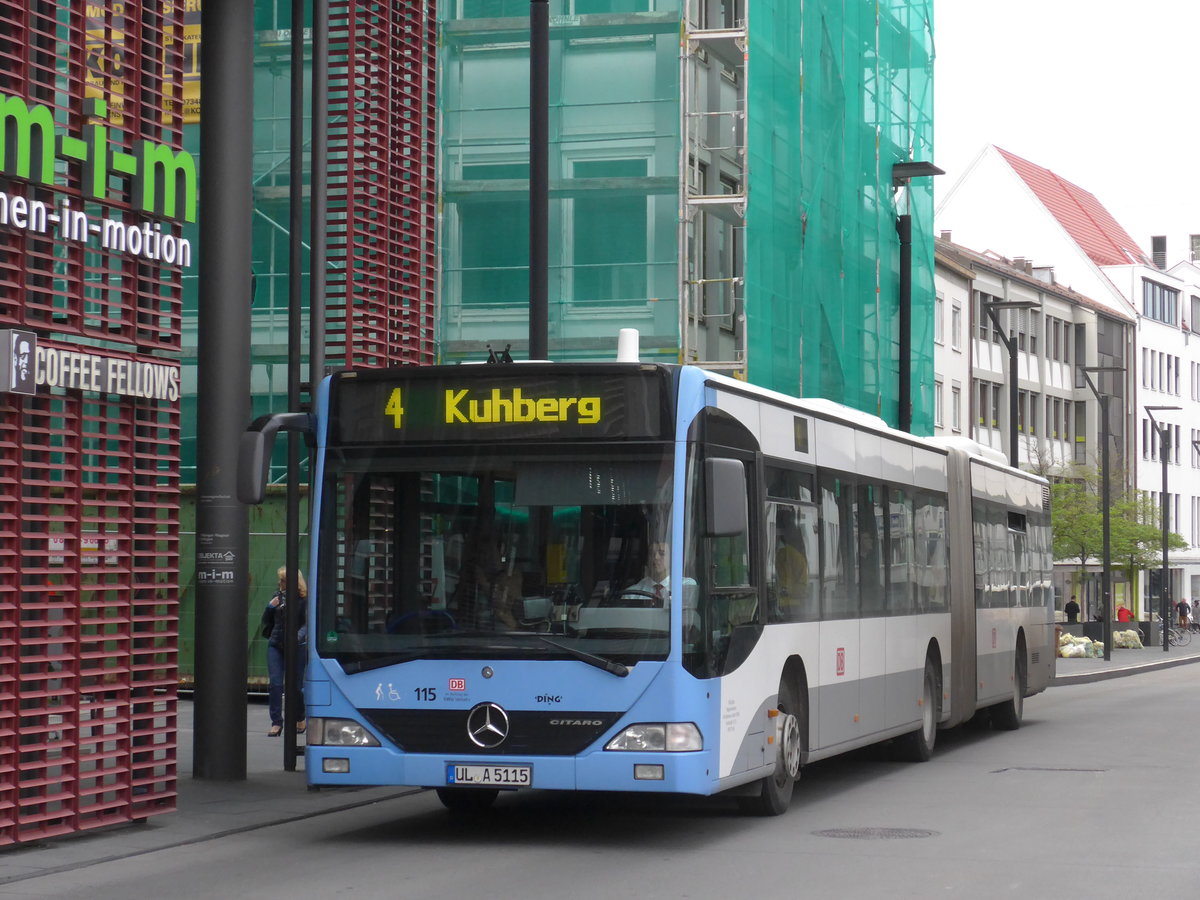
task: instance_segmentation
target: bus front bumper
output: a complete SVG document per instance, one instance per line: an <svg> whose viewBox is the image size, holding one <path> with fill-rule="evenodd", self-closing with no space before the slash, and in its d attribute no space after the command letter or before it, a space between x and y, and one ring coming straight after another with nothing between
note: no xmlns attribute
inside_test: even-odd
<svg viewBox="0 0 1200 900"><path fill-rule="evenodd" d="M716 767L712 751L662 752L594 751L576 756L534 756L520 757L473 755L408 754L384 747L306 747L305 764L310 786L403 785L425 787L467 786L506 789L531 788L553 790L666 792L707 795L717 790Z"/></svg>

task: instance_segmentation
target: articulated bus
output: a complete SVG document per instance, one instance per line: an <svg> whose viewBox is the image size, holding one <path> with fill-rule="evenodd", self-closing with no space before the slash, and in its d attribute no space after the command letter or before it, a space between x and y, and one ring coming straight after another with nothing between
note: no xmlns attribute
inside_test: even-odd
<svg viewBox="0 0 1200 900"><path fill-rule="evenodd" d="M1048 488L1044 480L1012 468L973 442L926 440L888 428L882 420L824 401L791 398L694 367L622 363L533 363L343 371L322 382L315 414L263 417L243 437L239 494L250 503L258 496L273 434L282 427L310 430L316 449L306 675L307 777L313 786L409 785L432 787L450 809L480 809L510 788L731 794L749 811L776 815L786 810L803 764L886 740L905 758L928 760L939 730L974 718L1005 730L1019 727L1025 698L1048 687L1054 666Z"/></svg>

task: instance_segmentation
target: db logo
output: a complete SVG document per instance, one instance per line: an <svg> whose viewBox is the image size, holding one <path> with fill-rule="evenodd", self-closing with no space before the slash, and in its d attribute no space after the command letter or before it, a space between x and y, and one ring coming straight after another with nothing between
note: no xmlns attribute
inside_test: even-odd
<svg viewBox="0 0 1200 900"><path fill-rule="evenodd" d="M836 651L836 672L837 676L844 676L846 671L845 660L845 648L838 647Z"/></svg>
<svg viewBox="0 0 1200 900"><path fill-rule="evenodd" d="M466 684L465 679L459 678L451 678L448 682L448 691L466 691Z"/></svg>

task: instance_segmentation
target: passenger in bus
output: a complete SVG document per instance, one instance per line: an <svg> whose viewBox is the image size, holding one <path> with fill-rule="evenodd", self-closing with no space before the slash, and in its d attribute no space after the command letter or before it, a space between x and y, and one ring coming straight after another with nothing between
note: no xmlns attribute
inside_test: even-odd
<svg viewBox="0 0 1200 900"><path fill-rule="evenodd" d="M520 603L523 591L521 571L515 567L513 555L503 538L487 525L481 525L464 556L464 561L452 602L458 621L470 627L516 629L518 624L514 611Z"/></svg>
<svg viewBox="0 0 1200 900"><path fill-rule="evenodd" d="M782 510L779 517L779 531L780 539L775 556L776 581L780 611L785 620L793 619L808 596L809 590L809 568L802 535L794 515L790 511Z"/></svg>

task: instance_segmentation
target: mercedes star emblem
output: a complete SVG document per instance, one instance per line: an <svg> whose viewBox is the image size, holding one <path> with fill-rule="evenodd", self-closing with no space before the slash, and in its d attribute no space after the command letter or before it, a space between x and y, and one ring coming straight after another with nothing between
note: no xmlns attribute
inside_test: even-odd
<svg viewBox="0 0 1200 900"><path fill-rule="evenodd" d="M496 703L486 702L473 707L467 715L467 731L469 739L476 745L485 749L492 749L499 746L507 738L509 731L509 717L503 708Z"/></svg>

